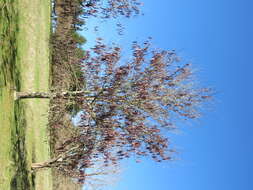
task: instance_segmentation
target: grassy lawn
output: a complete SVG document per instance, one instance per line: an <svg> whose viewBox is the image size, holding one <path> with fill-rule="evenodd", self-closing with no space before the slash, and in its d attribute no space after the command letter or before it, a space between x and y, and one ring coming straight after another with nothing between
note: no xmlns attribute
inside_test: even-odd
<svg viewBox="0 0 253 190"><path fill-rule="evenodd" d="M18 146L17 141L20 145L24 143L18 134L17 127L15 119L15 115L19 112L18 106L15 106L13 99L13 90L11 89L15 85L16 79L18 82L18 74L15 68L17 60L17 46L16 42L17 32L17 15L16 8L13 2L9 0L5 0L0 2L0 145L1 143L0 150L0 189L11 189L11 184L16 183L12 181L12 177L16 176L18 169L17 165L22 165L14 162L17 161L21 146ZM20 128L19 133L22 130L25 128ZM19 176L17 180L20 180ZM20 121L21 124L21 118Z"/></svg>
<svg viewBox="0 0 253 190"><path fill-rule="evenodd" d="M52 189L52 178L50 170L39 171L35 174L30 173L30 166L32 162L37 162L46 160L50 158L49 141L49 137L47 129L47 122L48 100L28 100L14 101L13 92L14 87L20 91L47 91L49 87L49 63L50 57L49 46L50 24L50 0L1 0L0 5L0 146L0 189L27 190L31 189L42 190L48 190Z"/></svg>

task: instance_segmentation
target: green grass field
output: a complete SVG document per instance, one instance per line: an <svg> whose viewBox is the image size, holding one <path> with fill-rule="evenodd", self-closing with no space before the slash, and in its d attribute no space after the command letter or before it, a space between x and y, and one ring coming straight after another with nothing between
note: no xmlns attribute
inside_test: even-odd
<svg viewBox="0 0 253 190"><path fill-rule="evenodd" d="M47 160L50 156L49 143L49 137L47 129L48 107L48 100L27 100L15 101L13 96L15 87L18 91L48 91L49 85L49 71L50 51L49 47L50 27L50 9L51 5L50 0L17 0L1 0L0 5L0 189L6 190L10 189L15 190L27 190L31 189L42 190L48 190L52 189L52 178L50 170L45 170L34 173L31 173L30 168L31 163Z"/></svg>

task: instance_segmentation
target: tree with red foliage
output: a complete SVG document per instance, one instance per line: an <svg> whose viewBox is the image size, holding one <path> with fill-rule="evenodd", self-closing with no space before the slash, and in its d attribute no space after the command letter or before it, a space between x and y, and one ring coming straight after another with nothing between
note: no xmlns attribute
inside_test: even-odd
<svg viewBox="0 0 253 190"><path fill-rule="evenodd" d="M108 46L103 43L102 39L98 39L94 48L87 52L82 67L84 73L85 83L83 91L65 92L41 93L17 92L17 98L66 98L71 99L79 104L82 108L82 112L78 126L79 133L74 137L65 141L58 149L58 155L51 160L40 163L34 163L32 166L33 169L48 167L55 167L69 175L79 179L81 183L90 175L84 171L94 165L96 159L102 159L105 167L118 164L120 160L134 156L140 157L144 156L148 156L159 162L163 160L171 160L171 149L168 138L164 135L163 130L171 130L176 128L175 117L186 119L192 119L200 117L199 107L212 97L210 88L198 88L193 78L192 70L190 64L182 64L174 51L152 49L150 40L146 41L141 45L136 42L132 43L132 54L129 60L123 61L121 55L122 50L118 45Z"/></svg>

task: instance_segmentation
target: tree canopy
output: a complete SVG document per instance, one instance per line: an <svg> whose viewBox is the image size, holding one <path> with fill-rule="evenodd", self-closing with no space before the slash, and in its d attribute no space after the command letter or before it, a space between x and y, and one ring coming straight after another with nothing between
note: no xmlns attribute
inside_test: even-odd
<svg viewBox="0 0 253 190"><path fill-rule="evenodd" d="M158 162L173 159L173 149L167 136L166 132L177 128L177 119L190 120L201 116L200 108L212 97L212 89L199 87L195 80L193 70L190 64L182 62L174 50L164 50L153 48L151 37L142 43L132 42L131 52L128 59L122 56L122 48L117 44L106 45L101 38L97 39L96 45L88 51L82 51L81 46L86 40L77 33L85 23L83 19L93 16L105 19L121 16L129 17L140 14L139 6L142 4L135 0L109 0L105 1L95 0L78 0L74 1L66 0L59 1L58 5L69 9L58 9L58 15L69 19L59 19L64 25L57 24L53 40L53 87L50 92L17 92L17 98L51 98L51 114L50 121L52 129L64 125L62 112L68 112L65 105L70 101L75 105L80 114L79 124L73 128L74 134L60 142L57 147L53 159L44 162L31 164L33 169L48 167L53 167L67 175L72 177L83 183L90 176L107 174L104 169L118 165L122 159L129 158L133 156L139 158L147 156ZM103 170L92 173L86 171L90 168L94 168L98 161ZM78 85L67 83L74 78Z"/></svg>
<svg viewBox="0 0 253 190"><path fill-rule="evenodd" d="M140 157L145 156L149 156L156 161L168 160L172 159L171 154L173 150L169 145L169 141L162 131L177 128L173 120L177 116L183 119L192 119L200 117L199 107L211 97L209 88L200 88L194 83L192 70L190 64L182 64L174 51L152 49L150 40L145 41L142 45L135 42L132 43L132 52L131 59L124 62L121 58L121 48L117 46L108 46L103 43L102 39L98 39L97 43L91 52L86 52L86 56L82 65L82 69L85 83L83 90L74 92L62 92L49 97L55 99L71 99L78 104L82 111L77 129L79 131L74 138L68 139L60 146L58 155L53 159L46 163L34 165L34 168L54 166L67 173L73 177L77 177L81 180L87 176L84 171L95 164L96 159L102 159L105 167L112 165L117 165L120 160L134 156Z"/></svg>

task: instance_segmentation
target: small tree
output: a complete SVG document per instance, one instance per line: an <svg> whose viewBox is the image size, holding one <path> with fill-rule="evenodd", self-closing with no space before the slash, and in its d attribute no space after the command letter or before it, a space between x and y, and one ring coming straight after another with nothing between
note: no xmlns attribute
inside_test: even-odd
<svg viewBox="0 0 253 190"><path fill-rule="evenodd" d="M82 36L75 31L72 31L72 39L73 39L76 44L77 42L77 44L79 47L87 42L86 38Z"/></svg>
<svg viewBox="0 0 253 190"><path fill-rule="evenodd" d="M165 129L170 130L176 128L174 117L178 116L184 119L194 119L200 116L199 109L201 105L211 97L209 88L198 88L195 84L192 77L192 70L190 64L181 64L178 57L174 51L151 49L150 39L141 45L133 41L131 59L124 62L121 58L121 48L115 45L111 47L105 45L99 38L97 44L91 51L86 53L86 57L82 67L85 77L85 82L84 89L80 91L71 91L47 93L35 92L17 92L17 98L67 98L72 100L82 107L82 113L78 127L79 133L74 137L65 141L58 149L58 155L54 158L45 162L32 164L33 169L48 167L54 167L81 181L91 174L85 173L86 169L94 165L94 160L103 158L104 167L118 164L119 160L136 155L137 157L148 156L159 162L163 160L171 160L171 150L168 139L161 133Z"/></svg>

